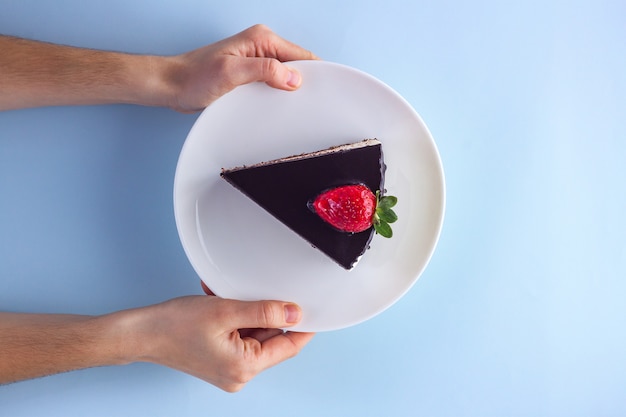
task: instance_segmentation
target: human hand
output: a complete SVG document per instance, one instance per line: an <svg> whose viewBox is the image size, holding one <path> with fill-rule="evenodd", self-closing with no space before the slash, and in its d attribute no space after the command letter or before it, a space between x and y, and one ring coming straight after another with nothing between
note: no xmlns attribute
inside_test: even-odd
<svg viewBox="0 0 626 417"><path fill-rule="evenodd" d="M125 344L136 357L130 357L129 361L147 361L167 366L200 378L228 392L237 392L258 373L296 355L313 337L314 333L282 332L281 328L292 326L300 320L302 312L296 304L274 301L248 302L224 299L213 296L190 296L175 299L156 305L114 314L131 315L122 321L130 326L126 327Z"/></svg>
<svg viewBox="0 0 626 417"><path fill-rule="evenodd" d="M172 56L157 56L93 50L21 39L0 35L0 100L0 110L56 105L127 103L151 106L166 106L182 112L192 112L200 110L237 86L256 81L262 81L273 87L288 90L296 90L301 84L300 74L282 62L295 60L318 59L314 54L278 36L265 26L256 25L233 36L212 44L183 54Z"/></svg>
<svg viewBox="0 0 626 417"><path fill-rule="evenodd" d="M272 87L290 91L298 88L301 83L300 73L282 63L288 61L318 59L314 54L280 37L263 25L255 25L233 36L190 52L169 58L174 63L170 76L174 89L169 107L182 112L192 112L201 110L220 97L238 86L257 81L262 81Z"/></svg>

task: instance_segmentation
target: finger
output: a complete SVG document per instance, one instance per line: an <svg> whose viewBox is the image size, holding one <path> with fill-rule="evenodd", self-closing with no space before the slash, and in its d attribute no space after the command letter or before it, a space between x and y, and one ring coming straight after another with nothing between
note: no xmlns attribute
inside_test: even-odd
<svg viewBox="0 0 626 417"><path fill-rule="evenodd" d="M274 58L283 62L297 60L314 60L319 59L315 54L279 36L266 26L261 24L250 27L236 36L250 40L249 49L246 56L257 57L267 57Z"/></svg>
<svg viewBox="0 0 626 417"><path fill-rule="evenodd" d="M201 279L201 286L203 290L207 295L211 296L215 296L215 294Z"/></svg>
<svg viewBox="0 0 626 417"><path fill-rule="evenodd" d="M291 326L300 321L302 314L300 307L293 303L282 302L278 301L247 301L223 300L225 309L221 310L228 319L230 329L241 329L264 328L276 329Z"/></svg>
<svg viewBox="0 0 626 417"><path fill-rule="evenodd" d="M265 369L273 366L285 360L296 356L313 337L316 333L292 332L286 332L262 342L261 349L258 357L260 366Z"/></svg>
<svg viewBox="0 0 626 417"><path fill-rule="evenodd" d="M239 329L240 337L243 338L251 338L255 339L261 343L271 338L283 333L283 330L279 329Z"/></svg>
<svg viewBox="0 0 626 417"><path fill-rule="evenodd" d="M273 58L252 58L234 57L233 59L237 60L236 65L231 66L237 70L231 72L232 82L235 86L247 84L256 81L264 82L272 87L290 91L298 88L301 84L302 80L299 72L288 66Z"/></svg>

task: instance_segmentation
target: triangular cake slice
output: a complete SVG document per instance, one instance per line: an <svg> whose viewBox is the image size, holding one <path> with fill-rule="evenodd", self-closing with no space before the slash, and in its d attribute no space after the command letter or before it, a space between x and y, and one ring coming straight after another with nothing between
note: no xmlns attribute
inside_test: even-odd
<svg viewBox="0 0 626 417"><path fill-rule="evenodd" d="M368 248L374 232L374 228L358 233L349 233L338 231L326 223L310 209L309 204L320 193L328 189L349 184L364 184L373 191L383 190L385 168L381 143L375 139L368 139L355 143L338 146L315 152L293 156L252 165L222 170L221 176L227 181L311 244L346 269L351 269Z"/></svg>

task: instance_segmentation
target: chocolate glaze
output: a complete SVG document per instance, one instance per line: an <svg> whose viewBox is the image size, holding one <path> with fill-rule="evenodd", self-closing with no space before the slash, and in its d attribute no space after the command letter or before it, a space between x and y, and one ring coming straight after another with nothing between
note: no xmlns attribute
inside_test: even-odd
<svg viewBox="0 0 626 417"><path fill-rule="evenodd" d="M354 149L334 151L323 155L307 156L286 161L279 160L268 163L222 171L222 177L315 247L330 257L345 269L351 269L367 249L374 233L373 227L363 232L354 234L337 231L318 217L308 206L309 201L323 191L337 186L361 183L367 186L373 191L384 190L384 175L385 169L381 144L377 140L374 144Z"/></svg>

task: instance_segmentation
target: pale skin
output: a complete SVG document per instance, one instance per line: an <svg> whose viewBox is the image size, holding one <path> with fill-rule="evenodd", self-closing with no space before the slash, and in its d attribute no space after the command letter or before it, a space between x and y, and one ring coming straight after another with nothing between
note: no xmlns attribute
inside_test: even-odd
<svg viewBox="0 0 626 417"><path fill-rule="evenodd" d="M0 36L0 110L56 105L126 103L153 106L163 106L184 112L198 111L237 86L256 81L262 81L273 87L286 90L295 90L300 86L301 78L297 71L290 68L282 62L305 59L316 59L314 54L279 37L263 25L256 25L234 36L187 53L170 57L125 54L69 47Z"/></svg>
<svg viewBox="0 0 626 417"><path fill-rule="evenodd" d="M302 320L302 310L295 303L271 300L247 302L218 298L203 284L207 296L191 296L173 299L159 304L94 316L63 314L31 314L0 312L0 384L7 383L85 368L144 362L152 362L190 374L229 392L239 391L258 373L296 355L313 337L312 333L282 331ZM314 54L278 36L265 26L256 25L230 38L177 56L151 56L92 50L0 36L0 111L42 106L125 103L149 106L165 106L181 112L199 111L239 85L258 81L283 90L296 90L302 82L300 74L289 67L287 61L317 58Z"/></svg>

